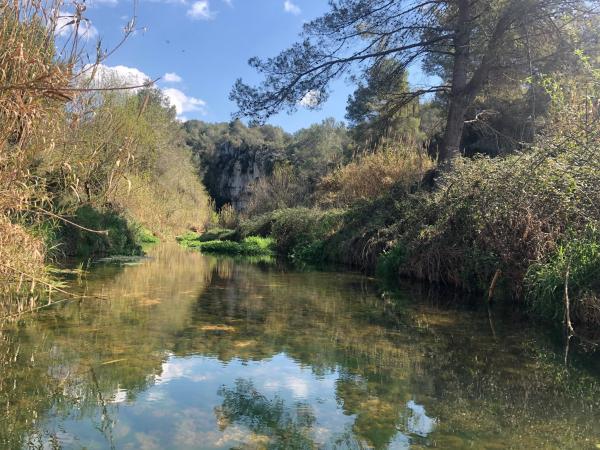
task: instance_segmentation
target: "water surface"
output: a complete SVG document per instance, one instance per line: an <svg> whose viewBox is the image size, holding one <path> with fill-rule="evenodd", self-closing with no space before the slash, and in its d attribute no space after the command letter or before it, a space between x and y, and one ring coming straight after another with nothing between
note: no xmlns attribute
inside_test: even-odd
<svg viewBox="0 0 600 450"><path fill-rule="evenodd" d="M546 336L519 319L490 319L486 313L451 309L409 286L397 295L384 294L374 282L356 274L287 271L273 265L207 257L172 246L160 246L138 264L96 266L77 289L100 298L58 304L39 315L3 325L0 337L0 448L131 449L317 449L410 449L431 448L454 449L569 449L600 448L600 378L592 357L576 359L566 368L562 352Z"/></svg>

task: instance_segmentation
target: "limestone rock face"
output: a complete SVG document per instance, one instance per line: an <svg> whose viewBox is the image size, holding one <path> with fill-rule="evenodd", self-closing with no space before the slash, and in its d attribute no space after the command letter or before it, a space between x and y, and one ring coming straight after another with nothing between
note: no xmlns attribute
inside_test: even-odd
<svg viewBox="0 0 600 450"><path fill-rule="evenodd" d="M271 175L276 162L282 159L287 144L291 138L282 129L268 125L257 127L248 127L239 121L224 123L210 124L198 121L187 121L183 127L187 143L200 169L200 174L209 193L219 207L229 203L240 212L248 205L251 184L257 179Z"/></svg>
<svg viewBox="0 0 600 450"><path fill-rule="evenodd" d="M241 211L245 209L250 197L249 187L257 179L269 176L272 172L277 156L274 152L267 148L236 148L225 142L216 153L214 162L211 168L216 172L204 176L210 191L218 204L231 203L236 210Z"/></svg>

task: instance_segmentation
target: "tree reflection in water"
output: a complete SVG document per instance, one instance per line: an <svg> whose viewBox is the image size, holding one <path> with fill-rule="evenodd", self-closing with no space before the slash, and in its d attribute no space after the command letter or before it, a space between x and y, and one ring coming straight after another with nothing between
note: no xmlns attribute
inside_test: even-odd
<svg viewBox="0 0 600 450"><path fill-rule="evenodd" d="M572 358L574 367L565 369L560 351L549 345L546 336L512 321L495 321L495 337L490 331L488 315L438 306L408 288L403 294L382 297L374 284L354 274L289 272L276 267L208 257L176 248L158 247L152 258L128 267L101 266L93 270L80 289L110 299L60 305L38 316L3 324L0 333L0 449L35 448L184 448L427 448L588 448L600 443L600 391L597 368L588 367L593 358Z"/></svg>
<svg viewBox="0 0 600 450"><path fill-rule="evenodd" d="M259 438L264 436L268 449L304 449L317 448L310 436L311 428L315 425L316 419L311 407L307 402L297 402L291 406L287 406L282 398L276 395L270 399L258 392L250 380L237 379L234 388L221 387L218 392L223 398L222 404L215 409L220 429L224 430L231 422L244 425Z"/></svg>

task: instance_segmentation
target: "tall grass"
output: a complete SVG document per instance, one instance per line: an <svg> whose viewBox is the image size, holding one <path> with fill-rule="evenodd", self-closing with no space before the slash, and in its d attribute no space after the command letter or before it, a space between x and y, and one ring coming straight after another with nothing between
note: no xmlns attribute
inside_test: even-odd
<svg viewBox="0 0 600 450"><path fill-rule="evenodd" d="M49 282L44 266L46 249L42 240L30 231L41 218L40 213L50 202L45 189L45 180L38 178L31 170L34 163L55 148L57 138L62 130L66 102L70 100L66 90L69 86L72 70L70 63L57 57L53 44L54 40L53 27L48 23L58 15L59 3L52 1L42 6L39 2L30 1L10 2L5 0L0 3L0 123L0 296L10 296L16 292L33 293L35 287Z"/></svg>
<svg viewBox="0 0 600 450"><path fill-rule="evenodd" d="M569 233L557 247L555 251L543 260L532 265L528 270L525 280L527 291L526 299L529 307L534 312L550 319L564 319L566 310L565 288L570 299L570 314L573 320L588 323L600 323L600 233L598 228L591 226L580 233Z"/></svg>

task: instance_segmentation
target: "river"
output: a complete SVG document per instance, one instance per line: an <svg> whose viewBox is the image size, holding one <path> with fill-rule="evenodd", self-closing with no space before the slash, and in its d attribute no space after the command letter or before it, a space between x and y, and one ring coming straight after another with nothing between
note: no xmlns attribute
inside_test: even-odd
<svg viewBox="0 0 600 450"><path fill-rule="evenodd" d="M263 261L242 261L212 257L166 245L153 248L148 258L129 264L97 264L84 278L72 280L73 288L93 298L57 303L42 312L2 326L0 337L0 449L91 449L360 449L365 448L388 449L569 449L600 448L600 370L593 355L572 354L566 366L561 345L518 315L496 314L448 306L447 302L419 287L408 285L389 295L375 281L353 273L294 271Z"/></svg>

